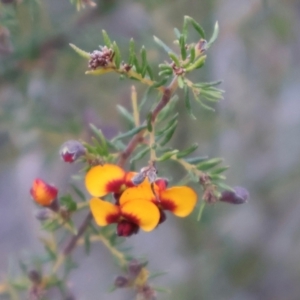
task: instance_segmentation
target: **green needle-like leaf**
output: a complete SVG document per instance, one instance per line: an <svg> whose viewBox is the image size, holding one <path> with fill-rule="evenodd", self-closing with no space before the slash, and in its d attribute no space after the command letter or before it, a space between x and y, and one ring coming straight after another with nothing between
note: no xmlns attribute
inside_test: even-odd
<svg viewBox="0 0 300 300"><path fill-rule="evenodd" d="M153 36L155 42L164 50L168 53L174 53L172 54L176 55L174 51L162 41L157 37L155 36Z"/></svg>
<svg viewBox="0 0 300 300"><path fill-rule="evenodd" d="M87 52L79 48L73 44L70 43L69 45L70 45L72 49L73 47L73 51L74 49L76 53L77 53L82 57L88 59L90 59L90 53Z"/></svg>

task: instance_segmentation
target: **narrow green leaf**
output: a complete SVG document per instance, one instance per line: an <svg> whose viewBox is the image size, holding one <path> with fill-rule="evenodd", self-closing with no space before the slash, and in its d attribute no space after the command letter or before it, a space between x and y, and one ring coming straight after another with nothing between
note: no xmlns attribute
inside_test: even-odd
<svg viewBox="0 0 300 300"><path fill-rule="evenodd" d="M179 44L180 46L181 56L182 60L185 60L187 56L186 46L186 42L183 36L182 34L179 40Z"/></svg>
<svg viewBox="0 0 300 300"><path fill-rule="evenodd" d="M198 32L201 37L201 38L205 39L205 33L204 29L200 26L200 24L196 22L193 18L190 17L190 21L195 30Z"/></svg>
<svg viewBox="0 0 300 300"><path fill-rule="evenodd" d="M153 80L154 79L154 75L152 70L150 66L151 65L147 65L147 69L146 70L148 74L150 79Z"/></svg>
<svg viewBox="0 0 300 300"><path fill-rule="evenodd" d="M175 54L175 52L168 46L162 41L157 37L155 36L153 36L155 42L164 50L168 53L172 53Z"/></svg>
<svg viewBox="0 0 300 300"><path fill-rule="evenodd" d="M131 38L129 44L129 65L133 65L134 64L135 56L136 58L135 49L135 43L133 38Z"/></svg>
<svg viewBox="0 0 300 300"><path fill-rule="evenodd" d="M114 55L114 61L117 68L121 67L120 66L121 60L121 56L119 48L116 42L113 42L112 47L113 45Z"/></svg>
<svg viewBox="0 0 300 300"><path fill-rule="evenodd" d="M163 78L163 79L159 81L154 83L152 86L152 88L157 88L166 84L168 80L168 78Z"/></svg>
<svg viewBox="0 0 300 300"><path fill-rule="evenodd" d="M112 43L106 31L104 30L102 30L103 40L105 45L109 48L111 47Z"/></svg>
<svg viewBox="0 0 300 300"><path fill-rule="evenodd" d="M163 140L160 142L160 146L163 146L169 142L173 135L176 129L178 122L177 120L165 133Z"/></svg>
<svg viewBox="0 0 300 300"><path fill-rule="evenodd" d="M101 146L101 155L106 156L109 154L108 148L107 141L101 130L102 129L97 128L97 127L90 123L89 125L92 131L99 140L101 143L100 148Z"/></svg>
<svg viewBox="0 0 300 300"><path fill-rule="evenodd" d="M205 109L210 110L208 111L213 111L213 112L216 110L211 107L203 103L199 97L200 96L197 96L194 92L194 97L197 102Z"/></svg>
<svg viewBox="0 0 300 300"><path fill-rule="evenodd" d="M142 70L141 71L141 67L138 60L137 56L134 56L133 65L135 66L136 72L140 74Z"/></svg>
<svg viewBox="0 0 300 300"><path fill-rule="evenodd" d="M146 147L146 148L140 151L134 156L131 158L130 163L132 163L143 158L150 150L150 147Z"/></svg>
<svg viewBox="0 0 300 300"><path fill-rule="evenodd" d="M179 88L182 89L184 88L185 84L183 79L182 76L178 76L177 80Z"/></svg>
<svg viewBox="0 0 300 300"><path fill-rule="evenodd" d="M226 178L226 176L218 174L210 174L209 176L211 180L216 181L221 180L225 180Z"/></svg>
<svg viewBox="0 0 300 300"><path fill-rule="evenodd" d="M190 65L185 69L187 73L188 72L189 72L193 70L201 68L205 63L206 59L206 55L202 55L204 56L199 57L194 63Z"/></svg>
<svg viewBox="0 0 300 300"><path fill-rule="evenodd" d="M90 53L87 52L79 48L73 44L70 43L69 45L73 48L73 50L82 57L85 58L90 59Z"/></svg>
<svg viewBox="0 0 300 300"><path fill-rule="evenodd" d="M208 156L201 156L199 157L188 158L184 159L184 160L189 163L195 165L193 164L197 164L204 161L208 159Z"/></svg>
<svg viewBox="0 0 300 300"><path fill-rule="evenodd" d="M139 104L139 110L140 112L142 108L148 99L149 95L151 91L152 87L148 87L145 92L142 98L140 103Z"/></svg>
<svg viewBox="0 0 300 300"><path fill-rule="evenodd" d="M168 54L171 59L173 60L177 67L178 66L179 68L180 64L179 60L177 56L178 55L176 55L173 53L169 52Z"/></svg>
<svg viewBox="0 0 300 300"><path fill-rule="evenodd" d="M147 121L147 130L150 132L152 132L153 128L152 127L152 114L153 113L149 112L146 119Z"/></svg>
<svg viewBox="0 0 300 300"><path fill-rule="evenodd" d="M219 32L219 25L217 21L215 24L213 33L209 41L208 42L206 47L207 49L214 43L218 36Z"/></svg>
<svg viewBox="0 0 300 300"><path fill-rule="evenodd" d="M124 107L120 105L117 105L117 109L124 118L128 121L130 125L134 125L135 124L134 119L131 113Z"/></svg>
<svg viewBox="0 0 300 300"><path fill-rule="evenodd" d="M192 47L190 50L189 64L194 62L196 54L195 47Z"/></svg>
<svg viewBox="0 0 300 300"><path fill-rule="evenodd" d="M143 78L145 76L148 64L147 59L147 53L145 48L144 45L141 49L141 64L142 74Z"/></svg>
<svg viewBox="0 0 300 300"><path fill-rule="evenodd" d="M221 84L222 82L220 79L219 81L207 82L205 82L193 84L193 86L201 88L211 87Z"/></svg>
<svg viewBox="0 0 300 300"><path fill-rule="evenodd" d="M174 33L177 39L179 40L179 39L181 35L180 31L176 28L174 28Z"/></svg>
<svg viewBox="0 0 300 300"><path fill-rule="evenodd" d="M168 64L160 64L158 65L161 70L173 70L171 66Z"/></svg>
<svg viewBox="0 0 300 300"><path fill-rule="evenodd" d="M161 71L157 74L160 76L169 76L173 74L173 70L167 69Z"/></svg>
<svg viewBox="0 0 300 300"><path fill-rule="evenodd" d="M123 138L130 137L131 137L143 130L146 129L147 125L142 125L137 127L136 127L124 133L119 135L114 138L113 138L112 142L118 141L119 140Z"/></svg>
<svg viewBox="0 0 300 300"><path fill-rule="evenodd" d="M184 16L184 19L182 32L182 36L185 42L186 43L188 36L188 25L190 18L189 16Z"/></svg>
<svg viewBox="0 0 300 300"><path fill-rule="evenodd" d="M166 126L163 127L165 128L160 129L162 130L157 131L156 136L159 136L164 135L169 128L172 127L177 120L178 116L178 113L176 113L168 122Z"/></svg>
<svg viewBox="0 0 300 300"><path fill-rule="evenodd" d="M200 221L206 204L206 202L202 200L202 201L199 207L199 211L198 214L197 219L198 223Z"/></svg>
<svg viewBox="0 0 300 300"><path fill-rule="evenodd" d="M179 151L177 150L173 150L165 153L161 156L157 158L158 159L156 160L161 162L169 159L173 156Z"/></svg>
<svg viewBox="0 0 300 300"><path fill-rule="evenodd" d="M192 110L191 103L189 95L189 87L186 85L185 84L183 89L184 91L185 106L187 110L188 113L192 119L196 120L196 118L193 113Z"/></svg>
<svg viewBox="0 0 300 300"><path fill-rule="evenodd" d="M177 153L176 157L179 158L179 159L184 157L190 154L195 151L198 147L198 144L196 143L194 144L185 150L181 151L178 153Z"/></svg>
<svg viewBox="0 0 300 300"><path fill-rule="evenodd" d="M196 165L197 169L204 171L208 170L216 166L222 162L224 160L221 158L214 158L209 160L208 160L199 164Z"/></svg>
<svg viewBox="0 0 300 300"><path fill-rule="evenodd" d="M220 174L227 170L228 170L229 166L223 166L225 167L221 167L214 170L210 172L210 175Z"/></svg>

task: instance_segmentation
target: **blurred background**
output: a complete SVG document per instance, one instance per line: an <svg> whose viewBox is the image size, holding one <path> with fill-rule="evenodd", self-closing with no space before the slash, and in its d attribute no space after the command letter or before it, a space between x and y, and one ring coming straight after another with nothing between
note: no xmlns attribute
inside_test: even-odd
<svg viewBox="0 0 300 300"><path fill-rule="evenodd" d="M196 213L184 220L168 216L168 222L151 233L141 233L130 238L126 244L135 246L133 252L148 259L150 271L167 271L166 275L155 279L154 285L170 288L171 294L158 294L158 299L188 300L205 299L258 300L285 300L300 299L300 188L300 143L298 135L300 131L300 2L296 0L204 0L200 1L190 0L98 0L96 8L87 8L79 12L66 0L2 0L0 4L0 247L0 279L5 274L10 261L30 253L38 253L43 251L38 238L43 235L34 214L36 208L30 199L29 190L32 180L38 176L57 185L62 193L67 193L72 174L81 166L63 164L58 153L60 145L68 139L89 139L88 123L93 123L103 129L108 135L123 130L126 126L117 114L116 103L130 107L130 80L121 81L115 74L100 77L84 76L88 64L69 47L70 42L87 51L92 51L102 43L101 30L105 29L127 55L129 38L133 37L139 47L146 44L153 66L168 58L153 42L152 36L156 35L170 45L174 39L173 27L181 28L184 15L190 15L199 22L210 37L215 21L219 20L220 36L209 52L206 66L195 74L193 80L223 80L221 87L226 91L224 100L217 104L215 113L194 106L198 121L191 120L179 100L181 127L171 142L181 149L195 141L200 144L197 155L222 156L231 167L227 173L228 184L245 186L250 192L250 200L243 206L234 206L224 203L206 207L201 222L196 222ZM90 257L86 257L79 248L73 254L80 263L79 268L72 273L70 287L78 299L132 299L131 294L120 290L110 294L108 290L115 275L121 274L110 254L101 244L94 244ZM177 166L160 164L164 174L174 180L183 176L183 170ZM137 85L139 97L142 97L145 87Z"/></svg>

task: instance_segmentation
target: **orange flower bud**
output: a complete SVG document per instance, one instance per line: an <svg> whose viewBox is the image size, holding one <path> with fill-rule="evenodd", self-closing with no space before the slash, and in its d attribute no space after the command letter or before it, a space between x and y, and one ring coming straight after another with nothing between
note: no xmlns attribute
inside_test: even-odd
<svg viewBox="0 0 300 300"><path fill-rule="evenodd" d="M48 184L42 180L38 178L36 179L35 179L30 190L30 193L32 197L35 202L42 206L50 206L52 203L56 198L58 193L58 189L57 188L53 186Z"/></svg>

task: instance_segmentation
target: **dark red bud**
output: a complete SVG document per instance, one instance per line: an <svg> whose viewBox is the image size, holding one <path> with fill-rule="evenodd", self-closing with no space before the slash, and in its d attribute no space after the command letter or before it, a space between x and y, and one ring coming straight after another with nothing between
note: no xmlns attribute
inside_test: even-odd
<svg viewBox="0 0 300 300"><path fill-rule="evenodd" d="M119 222L117 226L117 234L118 236L122 236L127 237L137 233L139 229L139 226L131 222L124 220L120 222Z"/></svg>
<svg viewBox="0 0 300 300"><path fill-rule="evenodd" d="M60 154L62 158L65 162L72 163L82 156L85 155L86 151L83 145L79 142L75 140L69 140L62 145L60 149Z"/></svg>
<svg viewBox="0 0 300 300"><path fill-rule="evenodd" d="M165 190L168 186L169 182L168 179L164 178L160 178L156 180L155 183L159 188L161 190Z"/></svg>
<svg viewBox="0 0 300 300"><path fill-rule="evenodd" d="M120 288L127 287L129 284L129 279L123 276L117 276L114 281L114 283L115 287Z"/></svg>
<svg viewBox="0 0 300 300"><path fill-rule="evenodd" d="M246 203L249 197L249 193L246 188L240 187L234 187L234 191L223 191L220 198L220 201L229 203L234 204L241 204Z"/></svg>

